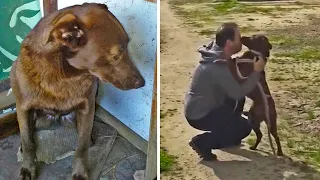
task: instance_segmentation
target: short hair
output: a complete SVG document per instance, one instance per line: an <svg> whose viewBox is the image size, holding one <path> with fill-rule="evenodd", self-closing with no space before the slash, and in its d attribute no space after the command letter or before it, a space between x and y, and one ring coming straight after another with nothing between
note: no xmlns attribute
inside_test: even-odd
<svg viewBox="0 0 320 180"><path fill-rule="evenodd" d="M219 28L217 31L216 36L216 44L220 47L225 47L226 43L227 40L231 40L234 41L235 37L235 29L239 27L238 26L236 23L230 22L228 23L223 23Z"/></svg>

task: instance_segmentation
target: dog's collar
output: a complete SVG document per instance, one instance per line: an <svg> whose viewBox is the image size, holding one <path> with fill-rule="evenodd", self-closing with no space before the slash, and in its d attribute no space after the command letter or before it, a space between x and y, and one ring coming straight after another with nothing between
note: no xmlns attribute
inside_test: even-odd
<svg viewBox="0 0 320 180"><path fill-rule="evenodd" d="M263 56L261 52L260 54L260 52L255 50L249 49L249 51L250 51L256 55L259 56Z"/></svg>

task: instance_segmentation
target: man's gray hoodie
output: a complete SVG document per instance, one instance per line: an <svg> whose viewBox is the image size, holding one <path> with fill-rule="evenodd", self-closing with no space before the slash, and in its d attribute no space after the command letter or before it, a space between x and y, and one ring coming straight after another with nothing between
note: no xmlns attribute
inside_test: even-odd
<svg viewBox="0 0 320 180"><path fill-rule="evenodd" d="M213 62L218 59L223 59L223 55L222 48L219 47L212 42L207 46L202 47L198 50L201 55L200 63L197 67L192 77L192 81L185 97L184 108L185 117L189 120L197 120L205 116L212 110L222 105L224 101L227 96L235 100L238 100L243 98L255 88L260 77L260 72L254 72L248 77L246 81L240 84L233 76L229 70L227 62L223 63L219 62Z"/></svg>

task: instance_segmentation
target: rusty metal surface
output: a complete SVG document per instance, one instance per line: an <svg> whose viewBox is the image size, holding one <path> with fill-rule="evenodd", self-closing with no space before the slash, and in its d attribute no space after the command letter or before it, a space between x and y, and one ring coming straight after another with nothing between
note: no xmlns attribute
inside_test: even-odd
<svg viewBox="0 0 320 180"><path fill-rule="evenodd" d="M150 128L152 130L157 130L156 126L157 118L157 63L158 59L156 58L155 62L154 81L153 93L152 106L152 112ZM156 56L157 58L157 53Z"/></svg>
<svg viewBox="0 0 320 180"><path fill-rule="evenodd" d="M146 0L146 1L154 3L157 3L157 0Z"/></svg>
<svg viewBox="0 0 320 180"><path fill-rule="evenodd" d="M154 77L153 100L152 98L152 110L150 126L149 135L149 140L147 158L146 178L147 179L154 179L157 175L157 53L156 55Z"/></svg>

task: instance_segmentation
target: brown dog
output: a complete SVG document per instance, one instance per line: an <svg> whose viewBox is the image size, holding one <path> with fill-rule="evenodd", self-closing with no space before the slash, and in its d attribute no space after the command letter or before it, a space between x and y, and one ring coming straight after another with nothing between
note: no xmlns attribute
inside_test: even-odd
<svg viewBox="0 0 320 180"><path fill-rule="evenodd" d="M258 87L257 87L247 96L254 101L248 113L247 114L249 119L252 120L253 129L256 134L257 138L256 143L249 149L255 150L260 142L262 137L262 134L260 130L260 125L263 120L265 120L267 124L268 122L266 115L266 113L269 113L270 125L270 132L275 139L277 146L277 155L282 156L283 154L279 138L277 134L277 115L274 101L271 95L267 82L266 83L265 71L263 71L259 82L267 98L265 102ZM258 54L263 56L266 62L270 54L270 50L272 49L272 45L271 45L266 37L262 35L255 35L251 37L241 37L242 44L248 47L252 51L247 51L240 57L238 59L248 59L252 60L256 58ZM229 67L232 73L237 80L241 82L244 80L238 76L237 69L238 67L242 76L246 77L252 73L253 69L253 63L237 63L237 59L235 59L230 63ZM265 107L266 102L268 104L269 112L266 112ZM270 144L273 149L272 142L270 137Z"/></svg>
<svg viewBox="0 0 320 180"><path fill-rule="evenodd" d="M145 83L144 79L129 57L127 47L129 40L128 35L121 24L105 5L84 3L86 4L69 7L55 12L44 17L29 34L22 43L20 54L13 65L10 76L13 92L16 97L16 108L21 138L23 159L19 178L23 180L36 179L35 145L34 138L35 125L49 125L51 120L60 119L61 121L75 119L78 135L78 145L75 153L72 176L74 180L89 179L87 166L88 156L88 151L93 123L95 108L95 97L97 89L97 77L101 80L111 83L119 89L126 90L143 87ZM36 122L41 120L46 122Z"/></svg>

